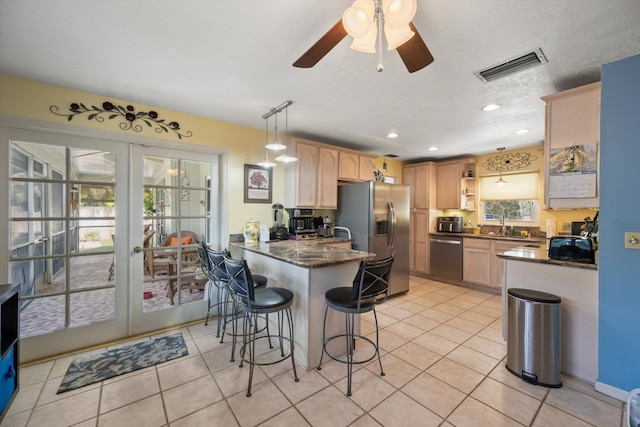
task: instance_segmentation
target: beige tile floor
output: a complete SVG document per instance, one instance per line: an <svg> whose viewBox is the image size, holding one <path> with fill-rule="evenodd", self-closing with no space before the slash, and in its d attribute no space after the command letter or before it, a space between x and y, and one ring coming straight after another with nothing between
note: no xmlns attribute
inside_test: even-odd
<svg viewBox="0 0 640 427"><path fill-rule="evenodd" d="M300 382L294 383L289 362L256 369L252 398L245 397L248 368L229 362L230 343L220 344L215 336L215 321L206 327L201 324L181 329L189 349L189 356L59 395L54 394L73 356L26 367L21 371L21 389L1 426L119 426L331 426L404 426L586 426L623 427L624 403L594 391L593 385L563 375L563 388L550 389L525 383L505 370L506 346L501 337L501 305L500 296L419 278L412 276L410 293L389 300L378 309L384 378L380 376L377 361L354 371L352 397L346 397L346 366L332 361L323 365L322 370L299 371ZM362 331L372 333L374 329L370 316L363 318Z"/></svg>

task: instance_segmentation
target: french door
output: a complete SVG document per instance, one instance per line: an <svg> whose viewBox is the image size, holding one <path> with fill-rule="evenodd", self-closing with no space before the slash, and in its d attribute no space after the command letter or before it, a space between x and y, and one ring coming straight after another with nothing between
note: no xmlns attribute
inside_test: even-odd
<svg viewBox="0 0 640 427"><path fill-rule="evenodd" d="M196 248L198 242L219 242L218 228L212 226L212 213L219 206L218 191L211 191L219 186L217 176L218 164L217 156L181 150L136 145L132 147L132 191L130 216L133 220L131 237L133 242L130 251L132 264L136 267L131 269L132 297L132 334L139 333L183 323L204 317L206 313L206 305L202 303L209 277L202 271Z"/></svg>
<svg viewBox="0 0 640 427"><path fill-rule="evenodd" d="M3 154L4 184L0 186L0 199L10 201L7 208L0 209L0 223L8 224L0 253L4 261L0 267L2 282L20 283L20 317L21 361L33 360L201 318L205 313L204 294L206 283L197 267L196 242L218 240L218 231L212 231L211 210L218 207L217 192L210 189L217 184L217 155L190 154L183 150L152 148L111 140L0 127ZM192 240L183 239L188 234Z"/></svg>

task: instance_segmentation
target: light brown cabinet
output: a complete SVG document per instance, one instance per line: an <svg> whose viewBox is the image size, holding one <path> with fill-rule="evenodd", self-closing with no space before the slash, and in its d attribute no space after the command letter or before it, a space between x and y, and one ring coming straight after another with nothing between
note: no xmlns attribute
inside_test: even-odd
<svg viewBox="0 0 640 427"><path fill-rule="evenodd" d="M460 197L460 180L462 176L460 162L456 161L437 163L437 200L436 209L459 209Z"/></svg>
<svg viewBox="0 0 640 427"><path fill-rule="evenodd" d="M359 181L368 181L374 179L374 172L376 169L376 157L372 157L361 155L359 157Z"/></svg>
<svg viewBox="0 0 640 427"><path fill-rule="evenodd" d="M376 162L376 157L367 156L353 152L343 151L339 151L339 170L338 177L340 180L351 181L366 181L373 180Z"/></svg>
<svg viewBox="0 0 640 427"><path fill-rule="evenodd" d="M359 180L360 173L359 164L359 155L355 153L340 151L339 154L339 174L338 176L340 180L356 181Z"/></svg>
<svg viewBox="0 0 640 427"><path fill-rule="evenodd" d="M546 104L546 121L544 146L545 160L545 203L548 208L595 208L599 206L599 188L600 162L596 160L596 174L578 176L577 174L565 173L554 175L550 174L550 166L563 161L567 162L569 156L565 154L573 144L577 146L595 144L598 155L600 151L600 82L575 88L541 98ZM563 189L570 188L569 184L578 185L583 188L587 185L595 191L589 191L594 197L564 197Z"/></svg>
<svg viewBox="0 0 640 427"><path fill-rule="evenodd" d="M476 192L475 161L470 159L437 163L437 209L449 209L474 210L476 205L476 200L475 196Z"/></svg>
<svg viewBox="0 0 640 427"><path fill-rule="evenodd" d="M463 281L467 283L485 286L500 289L502 284L503 260L497 256L498 254L523 245L523 242L501 240L472 238L463 238Z"/></svg>
<svg viewBox="0 0 640 427"><path fill-rule="evenodd" d="M338 151L313 144L296 138L294 143L289 145L299 161L285 165L285 206L303 208L320 208L333 209L337 208Z"/></svg>
<svg viewBox="0 0 640 427"><path fill-rule="evenodd" d="M502 288L503 266L504 262L503 259L497 256L500 253L505 252L523 245L524 244L520 242L504 241L496 240L492 241L491 260L491 282L490 286L494 288Z"/></svg>
<svg viewBox="0 0 640 427"><path fill-rule="evenodd" d="M430 274L430 246L429 233L433 227L432 223L435 219L429 209L434 209L436 193L435 189L436 171L435 163L429 162L403 166L403 184L410 186L410 269L412 273Z"/></svg>
<svg viewBox="0 0 640 427"><path fill-rule="evenodd" d="M486 286L491 286L491 247L492 241L474 238L463 238L463 281L469 283Z"/></svg>

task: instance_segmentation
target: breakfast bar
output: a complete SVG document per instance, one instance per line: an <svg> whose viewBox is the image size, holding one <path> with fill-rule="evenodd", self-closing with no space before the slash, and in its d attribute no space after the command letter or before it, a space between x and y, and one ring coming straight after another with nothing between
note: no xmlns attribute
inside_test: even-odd
<svg viewBox="0 0 640 427"><path fill-rule="evenodd" d="M268 277L268 286L276 286L290 289L294 294L294 301L292 307L295 329L295 357L298 364L308 370L316 367L320 358L322 349L322 331L325 306L324 295L327 290L340 286L351 286L362 260L374 257L373 253L358 251L344 248L344 243L349 241L342 239L320 239L305 241L290 240L268 243L264 242L252 243L231 242L229 248L233 258L245 258L252 272ZM334 335L344 330L344 318L330 311L327 321L327 336Z"/></svg>

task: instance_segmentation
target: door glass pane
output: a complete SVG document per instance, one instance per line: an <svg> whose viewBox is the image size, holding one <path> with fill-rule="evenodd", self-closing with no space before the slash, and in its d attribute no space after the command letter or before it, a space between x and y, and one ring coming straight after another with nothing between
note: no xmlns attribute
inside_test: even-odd
<svg viewBox="0 0 640 427"><path fill-rule="evenodd" d="M14 141L11 146L12 158L10 185L11 193L11 280L20 283L21 309L21 336L23 337L115 318L115 295L113 239L115 232L115 156L112 152ZM75 256L79 254L92 254L89 256ZM67 306L67 299L72 303Z"/></svg>
<svg viewBox="0 0 640 427"><path fill-rule="evenodd" d="M206 240L208 231L208 221L211 167L210 163L204 162L144 156L144 223L154 235L145 247L143 308L147 311L170 307L195 301L201 301L204 297L204 289L207 279L200 268L200 262L196 251L197 243Z"/></svg>
<svg viewBox="0 0 640 427"><path fill-rule="evenodd" d="M115 288L102 289L84 292L71 293L70 298L70 310L71 314L70 325L71 327L87 325L96 322L110 320L115 318Z"/></svg>
<svg viewBox="0 0 640 427"><path fill-rule="evenodd" d="M110 183L114 182L115 173L116 153L94 150L71 148L70 153L71 162L70 171L73 178L85 181Z"/></svg>
<svg viewBox="0 0 640 427"><path fill-rule="evenodd" d="M58 295L56 296L41 297L24 301L25 305L21 306L20 319L20 333L21 337L38 335L64 329L65 327L65 318L61 314L65 312L65 295Z"/></svg>

